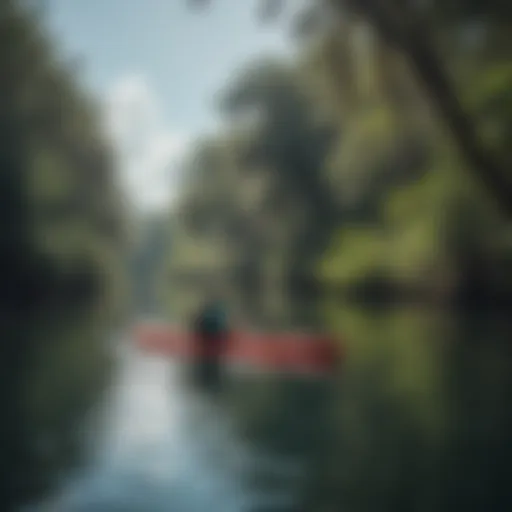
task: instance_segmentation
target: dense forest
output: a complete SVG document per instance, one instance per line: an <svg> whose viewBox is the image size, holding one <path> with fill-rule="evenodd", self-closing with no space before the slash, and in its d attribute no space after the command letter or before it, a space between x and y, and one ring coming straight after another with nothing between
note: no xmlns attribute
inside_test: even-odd
<svg viewBox="0 0 512 512"><path fill-rule="evenodd" d="M342 503L344 511L477 510L507 510L512 500L506 483L512 447L510 322L506 317L512 295L511 183L509 142L512 128L512 11L506 2L404 2L389 0L310 2L302 12L292 11L291 2L262 2L262 16L274 19L279 9L288 6L297 47L294 58L267 57L249 63L219 93L219 110L224 119L223 132L197 140L186 168L185 181L172 219L173 247L167 262L169 309L184 320L210 290L223 288L236 321L262 328L314 328L337 333L347 346L347 360L339 377L338 412L331 421L339 436L322 471L325 479L306 510L333 510Z"/></svg>
<svg viewBox="0 0 512 512"><path fill-rule="evenodd" d="M44 13L37 2L0 0L0 175L1 235L0 298L1 354L0 501L3 510L14 510L53 489L66 469L84 460L84 432L111 374L107 337L131 313L157 313L160 294L171 316L184 321L211 289L225 291L235 321L263 329L317 329L335 334L348 357L334 379L332 403L327 412L314 397L271 382L253 401L232 388L249 430L273 431L271 410L307 404L308 420L322 420L330 431L320 438L324 455L315 460L315 477L305 491L305 510L318 512L342 508L348 512L387 511L511 510L509 466L512 455L512 373L511 324L506 314L512 298L511 182L509 141L512 134L512 14L507 2L367 0L308 2L298 11L282 0L259 2L262 18L293 27L296 47L293 58L264 57L249 63L218 92L221 130L197 140L185 165L182 187L169 219L159 215L143 220L128 238L124 205L116 179L114 153L103 130L101 109L82 86L77 64L62 57L44 24ZM312 421L289 426L282 442L287 445L308 434ZM125 280L125 273L133 274L133 295Z"/></svg>
<svg viewBox="0 0 512 512"><path fill-rule="evenodd" d="M106 332L121 318L125 293L122 254L125 238L122 220L123 204L115 180L113 155L102 129L99 108L79 83L79 70L74 63L64 60L43 25L44 14L36 4L12 0L0 0L0 163L1 247L0 294L1 342L0 364L2 420L0 430L0 500L3 510L10 510L48 490L65 466L80 461L81 429L77 428L94 405L108 379L110 363L104 349Z"/></svg>
<svg viewBox="0 0 512 512"><path fill-rule="evenodd" d="M491 171L462 145L459 130L438 107L442 93L436 89L432 98L408 61L408 52L377 30L371 18L347 15L339 23L318 23L300 38L300 50L294 62L270 58L251 63L220 93L220 108L225 117L225 132L198 142L186 170L187 179L180 203L171 273L176 272L190 296L190 279L201 286L208 266L215 265L212 274L227 273L243 317L270 324L284 318L293 323L306 320L302 301L307 297L364 292L374 296L417 298L443 304L495 302L510 297L512 260L509 215L500 197L501 190L484 186ZM444 78L458 94L453 100L482 151L499 164L500 178L509 183L509 158L507 145L511 128L511 44L506 35L511 18L500 17L500 5L478 8L462 2L449 9L432 2L432 12L414 13L430 30L432 45L443 57ZM185 308L182 292L171 277L173 294ZM306 322L318 322L314 314Z"/></svg>

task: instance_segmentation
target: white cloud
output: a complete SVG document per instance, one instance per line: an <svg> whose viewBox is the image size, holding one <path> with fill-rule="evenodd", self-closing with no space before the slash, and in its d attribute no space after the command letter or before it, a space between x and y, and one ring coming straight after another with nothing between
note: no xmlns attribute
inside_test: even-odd
<svg viewBox="0 0 512 512"><path fill-rule="evenodd" d="M106 129L117 150L121 175L120 177L129 198L136 208L143 210L165 208L174 197L176 183L180 166L187 144L187 135L172 130L160 115L161 109L157 97L143 75L129 75L118 80L109 91L106 100Z"/></svg>

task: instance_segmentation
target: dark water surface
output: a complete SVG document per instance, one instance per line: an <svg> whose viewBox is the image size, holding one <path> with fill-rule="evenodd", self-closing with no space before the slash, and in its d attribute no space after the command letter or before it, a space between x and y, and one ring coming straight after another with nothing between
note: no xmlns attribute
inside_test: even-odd
<svg viewBox="0 0 512 512"><path fill-rule="evenodd" d="M242 371L231 374L224 392L215 396L191 387L183 367L125 346L119 353L119 371L98 427L90 430L95 456L94 463L78 475L67 475L60 494L36 512L217 512L306 512L409 510L444 512L493 510L498 512L512 510L509 463L512 458L512 322L508 315L457 315L411 308L380 312L334 309L331 324L344 333L349 358L335 376L316 378Z"/></svg>
<svg viewBox="0 0 512 512"><path fill-rule="evenodd" d="M320 391L318 381L293 383L290 377L249 374L243 371L231 377L228 390L221 396L214 396L194 388L188 381L183 367L159 357L145 355L131 347L120 350L119 374L102 413L101 426L94 433L94 462L88 469L65 479L62 491L46 505L36 508L41 512L145 511L210 512L275 511L298 510L299 493L307 464L307 448L315 439L304 416L304 401L298 411L289 400L289 396L298 396L295 385L316 394ZM251 415L264 413L259 407L264 404L265 425L251 420ZM269 408L269 398L289 405ZM285 382L283 396L279 397L275 390ZM294 435L290 435L290 422L298 424ZM321 403L316 400L311 412Z"/></svg>

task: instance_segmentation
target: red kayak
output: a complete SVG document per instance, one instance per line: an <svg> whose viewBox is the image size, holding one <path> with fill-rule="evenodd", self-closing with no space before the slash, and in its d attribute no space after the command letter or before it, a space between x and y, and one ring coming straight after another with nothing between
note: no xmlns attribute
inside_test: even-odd
<svg viewBox="0 0 512 512"><path fill-rule="evenodd" d="M333 369L341 359L340 344L330 337L310 334L276 333L261 333L238 331L230 334L221 347L222 354L217 353L209 355L217 356L221 355L229 362L248 364L276 370L316 372L327 372ZM187 359L192 357L199 356L199 344L195 342L193 335L179 330L170 325L145 323L136 328L136 339L139 346L144 350L170 357L183 358ZM201 354L207 358L209 354Z"/></svg>

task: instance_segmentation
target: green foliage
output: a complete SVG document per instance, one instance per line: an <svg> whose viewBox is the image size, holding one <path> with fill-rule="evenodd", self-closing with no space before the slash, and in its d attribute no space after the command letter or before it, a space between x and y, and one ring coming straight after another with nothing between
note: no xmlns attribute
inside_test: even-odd
<svg viewBox="0 0 512 512"><path fill-rule="evenodd" d="M39 13L20 2L1 0L0 5L0 67L3 77L0 87L0 223L1 237L0 294L1 366L0 401L3 419L0 435L0 501L2 510L18 509L20 504L48 491L63 467L79 460L81 442L79 425L96 402L109 374L109 360L105 341L109 330L122 312L124 289L121 260L123 234L120 203L114 177L112 152L102 139L99 117L93 104L78 84L72 68L60 60L38 17Z"/></svg>
<svg viewBox="0 0 512 512"><path fill-rule="evenodd" d="M226 118L226 132L241 131L245 137L232 140L231 178L221 183L213 161L202 167L212 169L209 176L231 200L228 211L187 190L188 206L176 212L181 235L176 254L200 252L205 260L196 264L229 283L233 299L254 322L276 326L305 324L304 311L315 312L315 323L343 338L348 356L340 380L335 425L340 437L331 445L331 507L351 511L506 510L511 498L506 486L507 464L499 453L510 454L510 348L501 338L510 338L510 327L497 319L457 318L440 313L439 306L470 306L479 311L510 303L512 296L512 261L510 230L510 139L511 129L510 8L503 2L346 2L331 2L346 9L340 24L315 27L316 40L304 42L296 61L258 63L236 79L227 96L231 117ZM346 291L369 290L371 298L434 305L434 311L414 307L374 312L355 310ZM210 223L218 219L222 237L187 227L195 209ZM206 246L225 248L222 263L230 272L219 273ZM260 198L248 207L242 189L263 182ZM198 301L208 286L194 286L183 285ZM261 396L251 412L264 424ZM276 408L274 395L266 400L269 410Z"/></svg>
<svg viewBox="0 0 512 512"><path fill-rule="evenodd" d="M332 246L324 258L320 273L322 280L349 286L351 283L364 281L367 276L375 276L382 273L382 265L386 258L385 252L387 248L384 242L383 235L375 228L370 227L365 229L360 228L352 231L346 230Z"/></svg>
<svg viewBox="0 0 512 512"><path fill-rule="evenodd" d="M494 211L493 200L468 173L468 165L461 159L457 137L444 128L451 123L435 116L424 90L418 86L407 65L407 48L388 45L379 16L394 18L404 13L405 5L394 12L386 1L381 14L370 15L368 6L346 3L350 11L358 11L369 23L361 23L348 15L341 22L343 31L326 24L311 44L305 43L296 63L265 59L248 66L224 92L222 106L227 115L226 132L243 134L226 142L225 134L206 142L189 170L189 185L183 205L177 213L186 240L203 239L194 250L203 254L205 275L229 267L235 295L247 315L270 322L272 317L290 314L292 323L303 320L302 296L315 288L334 287L405 289L411 294L447 302L509 294L508 226ZM435 3L417 14L432 19L441 27L435 42L450 50L445 57L460 76L455 76L462 102L475 117L475 128L486 146L493 149L503 163L508 157L510 67L497 48L500 44L490 29L501 30L491 14L482 22L489 36L467 43L464 34L472 29L469 5L445 10ZM316 264L327 259L328 277L322 278ZM244 190L256 188L260 188L250 201ZM277 316L277 301L289 304ZM206 270L210 258L224 260ZM333 234L339 239L325 252ZM274 302L269 294L282 297Z"/></svg>

